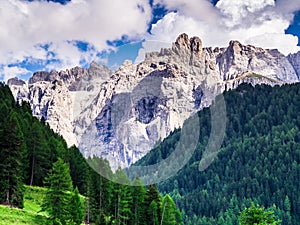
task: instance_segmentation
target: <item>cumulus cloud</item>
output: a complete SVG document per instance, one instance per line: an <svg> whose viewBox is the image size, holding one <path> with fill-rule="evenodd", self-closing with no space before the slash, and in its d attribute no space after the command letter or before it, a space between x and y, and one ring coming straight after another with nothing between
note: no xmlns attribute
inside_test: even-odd
<svg viewBox="0 0 300 225"><path fill-rule="evenodd" d="M152 10L148 0L113 0L109 1L93 0L73 0L65 5L44 1L7 0L0 3L0 68L0 77L11 77L7 73L12 74L15 69L16 75L29 72L22 67L17 71L12 65L22 64L22 62L39 63L44 68L49 70L54 69L58 70L89 63L94 60L99 62L99 53L112 48L106 42L124 38L131 40L146 39L137 60L141 60L144 53L148 51L159 50L160 47L169 47L179 34L185 32L191 36L198 36L203 40L204 46L221 47L227 46L230 40L238 40L244 44L249 44L267 48L277 48L285 54L298 51L298 40L296 36L284 34L292 21L295 13L300 10L300 1L290 0L247 0L240 1L220 0L214 6L210 0L154 0L154 4L162 5L170 12L151 27L151 34L147 33L148 27L152 17ZM89 44L85 52L79 49L76 41L82 41Z"/></svg>
<svg viewBox="0 0 300 225"><path fill-rule="evenodd" d="M24 75L30 73L30 71L26 70L28 69L18 67L16 66L11 66L13 67L7 66L2 67L4 68L0 68L0 71L3 75L4 73L4 81L6 81L11 78L17 77L21 75Z"/></svg>
<svg viewBox="0 0 300 225"><path fill-rule="evenodd" d="M113 0L109 1L89 0L73 0L66 5L62 5L57 3L44 1L37 1L29 2L21 0L7 0L0 3L0 47L1 51L0 56L0 64L5 65L9 63L14 63L21 62L28 57L37 58L43 60L47 60L49 56L47 49L40 47L43 45L50 44L51 50L58 60L62 62L59 66L64 67L79 65L80 61L85 58L89 60L96 57L96 53L109 48L106 41L119 39L123 36L128 36L129 38L135 38L146 32L149 23L151 19L151 8L148 1L144 0ZM78 50L73 42L77 40L83 41L91 44L94 47L89 49L89 53L84 54Z"/></svg>
<svg viewBox="0 0 300 225"><path fill-rule="evenodd" d="M282 14L291 14L295 13L295 12L300 10L300 1L296 0L277 0L276 3L276 11Z"/></svg>
<svg viewBox="0 0 300 225"><path fill-rule="evenodd" d="M185 32L191 36L198 36L203 40L204 46L219 47L223 47L227 46L230 40L237 40L245 44L249 44L265 48L276 48L285 54L296 52L300 50L298 43L298 37L289 34L285 34L285 31L293 21L294 13L300 10L300 2L292 0L276 0L245 0L241 1L221 0L214 6L207 0L187 1L183 2L178 0L156 0L156 4L160 4L175 12L169 13L162 19L152 26L151 35L147 35L147 40L155 41L173 42L180 33ZM151 44L145 42L141 53L151 51ZM159 48L155 45L155 49Z"/></svg>
<svg viewBox="0 0 300 225"><path fill-rule="evenodd" d="M167 9L179 11L181 14L187 17L191 17L198 20L207 21L207 23L211 23L212 24L218 21L219 17L219 14L217 9L211 4L210 0L191 0L187 1L177 0L154 0L154 4L164 5Z"/></svg>

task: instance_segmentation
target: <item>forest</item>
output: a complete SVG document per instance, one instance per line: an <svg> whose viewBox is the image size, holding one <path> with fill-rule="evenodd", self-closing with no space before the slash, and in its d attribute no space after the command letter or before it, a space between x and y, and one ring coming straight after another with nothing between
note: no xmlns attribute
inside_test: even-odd
<svg viewBox="0 0 300 225"><path fill-rule="evenodd" d="M211 128L211 117L210 108L206 108L198 112L200 124L200 132L198 144L194 153L188 162L176 175L165 181L158 183L158 188L161 192L170 194L182 212L183 223L188 225L201 224L226 224L235 225L240 224L239 212L255 203L273 210L277 219L284 225L299 224L300 218L300 116L300 84L277 86L258 85L254 87L248 84L242 84L235 90L225 91L223 95L226 103L226 111L227 117L225 138L217 156L210 166L203 171L199 171L199 163L209 139ZM174 150L180 138L181 130L175 130L172 134L137 163L136 165L152 165L168 157Z"/></svg>
<svg viewBox="0 0 300 225"><path fill-rule="evenodd" d="M181 214L170 195L161 195L155 184L146 187L138 177L131 184L124 172L120 169L113 173L107 161L102 159L89 159L95 164L111 173L111 180L105 179L89 167L87 162L75 146L69 148L63 138L51 130L44 118L40 120L32 115L30 105L25 102L19 104L15 101L9 88L4 83L0 83L0 190L0 204L12 208L24 208L24 193L26 188L33 192L40 189L30 189L30 187L44 187L41 211L46 213L47 224L80 224L84 222L89 224L146 225L158 224L169 225L182 224ZM127 185L123 185L113 182L114 178L123 180Z"/></svg>
<svg viewBox="0 0 300 225"><path fill-rule="evenodd" d="M211 129L211 117L210 108L206 108L198 112L200 134L196 150L186 165L172 177L160 183L144 186L140 178L136 177L131 183L125 173L119 168L114 174L110 168L108 161L95 158L88 161L109 173L111 180L102 177L90 168L86 160L75 146L69 148L63 138L51 130L44 118L39 119L33 116L30 105L24 102L20 104L16 103L8 87L1 82L0 89L0 205L23 208L24 204L24 189L31 187L43 187L42 211L46 213L46 218L49 224L80 224L84 222L92 224L110 224L173 225L178 224L197 225L226 224L230 225L245 224L281 224L285 225L296 224L300 221L300 136L299 128L300 122L300 84L287 85L271 87L266 85L254 86L244 84L233 90L224 92L226 107L226 132L224 140L217 156L210 166L203 171L199 171L199 164L208 141ZM154 164L168 157L174 150L180 138L181 129L172 132L170 136L159 144L136 165ZM129 185L123 185L113 182L114 179L120 180Z"/></svg>

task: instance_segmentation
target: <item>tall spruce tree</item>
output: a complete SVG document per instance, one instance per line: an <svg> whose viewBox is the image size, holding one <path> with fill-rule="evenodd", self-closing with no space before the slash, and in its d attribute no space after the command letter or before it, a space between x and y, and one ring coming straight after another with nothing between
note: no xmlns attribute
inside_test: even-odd
<svg viewBox="0 0 300 225"><path fill-rule="evenodd" d="M141 179L137 178L133 181L132 185L133 185L131 189L132 189L132 195L133 203L132 207L133 219L133 224L136 225L142 224L143 219L144 205L144 204L146 193L147 192L145 187Z"/></svg>
<svg viewBox="0 0 300 225"><path fill-rule="evenodd" d="M119 168L114 175L114 178L116 182L120 182L114 184L114 197L111 201L115 201L115 217L117 224L128 224L131 218L132 214L131 210L132 206L132 202L131 189L130 191L131 186L129 186L130 182L126 174Z"/></svg>
<svg viewBox="0 0 300 225"><path fill-rule="evenodd" d="M48 212L48 213L53 224L60 224L60 223L64 225L71 221L70 210L70 200L72 188L72 182L70 174L68 165L64 163L62 159L58 158L57 162L53 163L53 167L45 180L46 185L49 187L45 198L42 206L42 210Z"/></svg>
<svg viewBox="0 0 300 225"><path fill-rule="evenodd" d="M22 164L24 155L23 154L24 145L23 142L23 135L20 128L18 120L17 115L13 110L9 110L4 103L1 110L2 114L0 115L5 118L1 124L0 133L0 194L0 202L12 206L23 207L23 174L23 164Z"/></svg>
<svg viewBox="0 0 300 225"><path fill-rule="evenodd" d="M144 219L144 223L153 225L157 225L161 219L161 206L162 200L159 192L157 188L156 184L153 184L149 185L146 195L144 205L144 215L145 215Z"/></svg>
<svg viewBox="0 0 300 225"><path fill-rule="evenodd" d="M252 202L251 207L247 208L242 211L239 220L240 218L240 224L243 225L277 225L281 224L281 221L279 220L275 220L275 218L274 211L270 210L271 209L267 210L263 207L261 207L253 203Z"/></svg>
<svg viewBox="0 0 300 225"><path fill-rule="evenodd" d="M163 199L161 209L162 214L161 219L161 225L178 225L182 223L180 213L176 208L176 206L172 198L167 194Z"/></svg>
<svg viewBox="0 0 300 225"><path fill-rule="evenodd" d="M70 215L72 220L75 225L79 225L83 222L84 218L84 208L83 203L80 197L79 192L77 186L72 194L72 195L70 203Z"/></svg>
<svg viewBox="0 0 300 225"><path fill-rule="evenodd" d="M108 177L112 177L112 172L110 167L108 161L100 158L96 158L91 159L87 159L90 166L88 174L88 191L87 195L88 197L87 201L88 207L88 216L91 221L97 224L106 224L110 222L113 218L114 212L114 207L117 200L113 202L112 199L114 192L114 186L113 182L98 174L97 172L105 173Z"/></svg>
<svg viewBox="0 0 300 225"><path fill-rule="evenodd" d="M28 129L26 144L27 146L27 154L29 162L30 167L29 168L29 172L30 176L29 185L42 185L42 181L46 174L49 168L47 168L48 166L48 161L50 161L49 157L50 153L46 144L46 140L45 137L42 132L42 128L40 123L36 118L32 118L32 122L30 127Z"/></svg>

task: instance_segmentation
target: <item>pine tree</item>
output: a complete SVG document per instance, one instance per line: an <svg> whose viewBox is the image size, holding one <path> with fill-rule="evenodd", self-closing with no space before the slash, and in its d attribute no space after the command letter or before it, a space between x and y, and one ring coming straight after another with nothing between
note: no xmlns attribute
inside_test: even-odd
<svg viewBox="0 0 300 225"><path fill-rule="evenodd" d="M257 206L253 203L252 202L251 207L247 208L242 211L239 220L240 218L240 224L243 225L277 225L281 224L281 221L279 220L275 220L275 216L273 211L269 210L265 210L265 208L263 207Z"/></svg>
<svg viewBox="0 0 300 225"><path fill-rule="evenodd" d="M120 191L119 208L119 217L122 225L123 224L128 224L132 216L132 210L131 212L132 206L132 197L131 186L127 185L121 185Z"/></svg>
<svg viewBox="0 0 300 225"><path fill-rule="evenodd" d="M61 158L58 158L57 162L54 163L52 168L48 176L45 180L46 183L49 187L45 198L42 206L42 210L48 212L50 219L55 225L60 223L64 225L70 220L70 193L72 190L72 181L70 175L69 169L67 164L65 164Z"/></svg>
<svg viewBox="0 0 300 225"><path fill-rule="evenodd" d="M1 115L5 118L0 129L0 190L0 202L12 206L23 207L23 189L24 191L22 173L23 166L22 162L24 157L23 152L24 147L23 140L23 135L17 118L17 114L13 111L9 112L8 108L4 105L1 110L3 114Z"/></svg>
<svg viewBox="0 0 300 225"><path fill-rule="evenodd" d="M284 210L285 212L282 219L285 223L285 224L289 225L292 224L291 209L291 204L290 200L288 196L286 196L284 202Z"/></svg>
<svg viewBox="0 0 300 225"><path fill-rule="evenodd" d="M29 172L30 176L29 185L42 185L42 179L45 177L48 170L48 161L50 161L48 157L50 151L48 150L48 146L45 144L46 142L45 136L43 135L40 122L35 118L32 118L32 123L28 131L26 143L27 143L27 154L30 165L30 170Z"/></svg>
<svg viewBox="0 0 300 225"><path fill-rule="evenodd" d="M80 198L79 192L77 186L72 194L72 195L70 203L71 207L70 208L70 213L72 220L75 223L73 224L79 225L81 224L84 218L84 209L83 204Z"/></svg>
<svg viewBox="0 0 300 225"><path fill-rule="evenodd" d="M132 202L131 189L130 191L131 186L129 186L130 183L128 178L126 174L119 168L115 173L114 176L115 181L120 183L115 183L114 186L114 193L115 199L112 201L115 201L115 217L119 225L120 224L128 224L129 221L132 215L131 210L132 206Z"/></svg>
<svg viewBox="0 0 300 225"><path fill-rule="evenodd" d="M87 190L88 174L88 167L86 162L84 158L77 147L73 146L68 150L69 157L70 173L73 183L73 185L77 187L80 194L85 195L86 195Z"/></svg>
<svg viewBox="0 0 300 225"><path fill-rule="evenodd" d="M87 159L90 166L88 176L88 214L91 221L97 224L107 224L112 220L115 213L115 208L114 208L117 203L117 199L112 200L114 193L114 184L109 180L103 177L92 169L97 169L109 176L112 176L112 172L110 167L108 161L100 158L95 158L91 159Z"/></svg>
<svg viewBox="0 0 300 225"><path fill-rule="evenodd" d="M158 213L160 206L158 206L157 202L153 201L150 204L150 205L147 211L148 216L149 220L149 221L145 223L147 224L152 225L159 225L159 215Z"/></svg>
<svg viewBox="0 0 300 225"><path fill-rule="evenodd" d="M177 211L176 206L172 198L167 194L163 199L161 209L162 212L161 223L159 224L164 225L176 225L181 224L181 220L179 215L177 214L180 214L178 210Z"/></svg>
<svg viewBox="0 0 300 225"><path fill-rule="evenodd" d="M161 197L156 185L154 184L150 185L149 186L146 195L144 205L144 213L145 217L144 218L144 222L153 225L159 224L159 222L161 219Z"/></svg>
<svg viewBox="0 0 300 225"><path fill-rule="evenodd" d="M136 225L140 225L143 220L144 202L146 195L146 189L142 181L138 178L136 178L133 182L132 190L133 206L132 210L133 214L133 224Z"/></svg>

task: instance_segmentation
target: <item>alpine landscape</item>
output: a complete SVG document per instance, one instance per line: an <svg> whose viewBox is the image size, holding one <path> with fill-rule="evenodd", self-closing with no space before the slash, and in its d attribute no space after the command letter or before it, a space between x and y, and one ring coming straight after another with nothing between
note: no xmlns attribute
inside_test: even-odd
<svg viewBox="0 0 300 225"><path fill-rule="evenodd" d="M186 3L173 0L137 0L109 2L92 0L7 0L0 8L0 19L11 23L1 22L0 37L2 41L0 53L0 113L0 224L56 224L189 225L265 225L270 224L295 225L300 224L300 51L298 39L300 35L300 3L292 0L255 0L251 1L199 0Z"/></svg>

